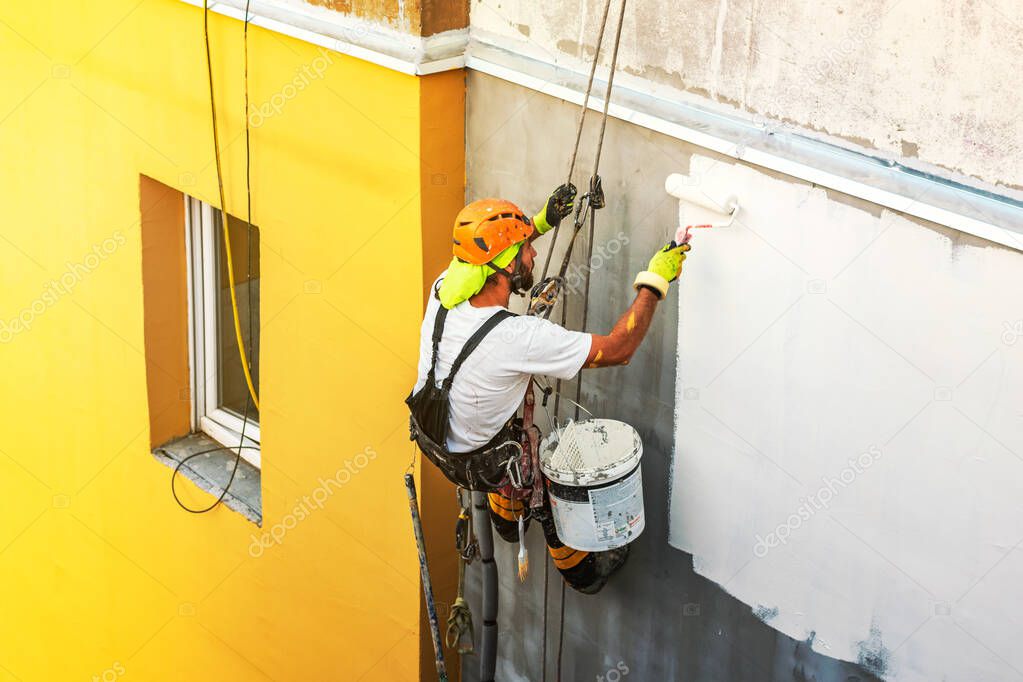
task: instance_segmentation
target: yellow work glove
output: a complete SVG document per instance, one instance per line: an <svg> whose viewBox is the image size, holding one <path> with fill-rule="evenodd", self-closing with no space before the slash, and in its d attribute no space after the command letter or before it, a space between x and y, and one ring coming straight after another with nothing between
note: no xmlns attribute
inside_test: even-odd
<svg viewBox="0 0 1023 682"><path fill-rule="evenodd" d="M657 252L649 262L647 270L639 273L634 283L634 288L647 287L656 293L659 299L663 299L667 295L669 284L680 276L683 262L691 246L687 243L681 245L671 242Z"/></svg>
<svg viewBox="0 0 1023 682"><path fill-rule="evenodd" d="M562 220L572 213L577 190L570 182L558 187L550 196L543 209L533 218L533 222L539 234L543 234L559 226Z"/></svg>

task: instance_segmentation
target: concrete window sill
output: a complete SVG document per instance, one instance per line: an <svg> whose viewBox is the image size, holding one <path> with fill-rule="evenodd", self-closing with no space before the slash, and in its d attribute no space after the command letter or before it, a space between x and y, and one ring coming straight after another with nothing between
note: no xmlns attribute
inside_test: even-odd
<svg viewBox="0 0 1023 682"><path fill-rule="evenodd" d="M205 492L217 497L228 483L238 453L227 450L219 450L192 458L179 470L178 475L191 481ZM260 527L262 519L260 470L244 460L238 464L238 470L227 494L222 503ZM173 470L185 458L195 453L216 448L222 445L203 433L194 433L184 437L171 441L154 449L152 453L156 459Z"/></svg>

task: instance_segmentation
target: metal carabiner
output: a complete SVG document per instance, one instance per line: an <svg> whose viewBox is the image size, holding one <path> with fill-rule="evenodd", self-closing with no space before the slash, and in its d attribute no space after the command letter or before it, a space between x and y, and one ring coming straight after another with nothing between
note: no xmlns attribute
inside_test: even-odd
<svg viewBox="0 0 1023 682"><path fill-rule="evenodd" d="M511 486L517 489L522 489L522 475L520 462L524 454L524 450L522 446L519 442L513 440L509 440L498 446L499 450L507 445L511 445L517 450L517 454L511 455L504 463L507 478Z"/></svg>
<svg viewBox="0 0 1023 682"><path fill-rule="evenodd" d="M522 445L513 440L508 440L494 447L491 451L496 453L506 446L510 445L516 448L518 453L509 457L505 460L497 463L497 467L505 469L505 478L496 483L489 480L480 473L476 473L475 477L491 488L499 488L505 485L505 481L511 476L509 469L510 463L519 459L523 456L524 452Z"/></svg>
<svg viewBox="0 0 1023 682"><path fill-rule="evenodd" d="M506 467L507 476L511 486L519 490L523 489L521 466L519 462L518 458L509 458Z"/></svg>

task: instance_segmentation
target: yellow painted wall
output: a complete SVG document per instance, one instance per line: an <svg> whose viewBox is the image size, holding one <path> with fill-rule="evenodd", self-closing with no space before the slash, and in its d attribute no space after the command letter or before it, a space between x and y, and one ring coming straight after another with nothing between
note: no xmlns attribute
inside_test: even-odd
<svg viewBox="0 0 1023 682"><path fill-rule="evenodd" d="M200 10L175 0L93 0L85 4L43 0L0 4L0 293L0 600L0 682L91 680L418 680L419 619L418 574L401 476L411 456L403 399L413 380L422 302L422 186L420 98L423 81L259 29L251 29L251 100L262 111L253 135L253 221L261 231L263 531L225 508L200 517L180 511L170 495L169 470L149 456L139 229L139 174L217 204ZM211 24L230 213L245 215L241 23L213 14ZM296 505L367 448L377 456L259 557L251 550L254 535L286 521ZM56 294L47 287L69 271L73 287ZM193 504L209 499L185 483L186 499ZM29 324L23 331L10 323L21 314ZM286 88L304 73L306 86Z"/></svg>

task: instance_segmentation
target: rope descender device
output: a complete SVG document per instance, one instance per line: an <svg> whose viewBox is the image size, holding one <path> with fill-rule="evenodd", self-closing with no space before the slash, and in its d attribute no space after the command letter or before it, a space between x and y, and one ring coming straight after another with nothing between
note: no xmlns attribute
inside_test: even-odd
<svg viewBox="0 0 1023 682"><path fill-rule="evenodd" d="M589 191L580 196L573 220L573 229L567 251L560 266L558 275L546 276L554 246L549 250L541 280L533 288L530 293L530 302L527 313L547 320L560 297L566 281L566 277L576 236L581 230L588 218L593 219L593 212L607 206L600 175L592 176Z"/></svg>
<svg viewBox="0 0 1023 682"><path fill-rule="evenodd" d="M463 489L459 487L456 491L456 499L460 510L455 529L455 545L459 558L458 593L451 606L446 623L445 642L449 648L456 648L458 655L466 655L474 653L474 628L471 610L464 598L465 574L465 567L473 562L479 553L478 543L474 538L471 515L471 499L467 502L463 502Z"/></svg>

